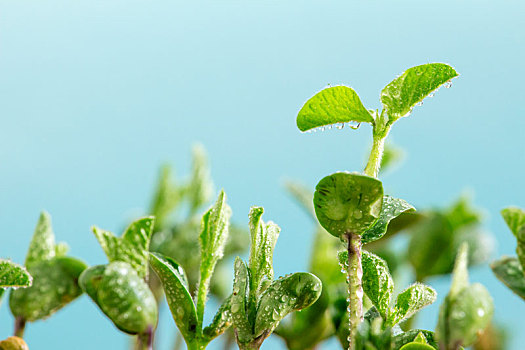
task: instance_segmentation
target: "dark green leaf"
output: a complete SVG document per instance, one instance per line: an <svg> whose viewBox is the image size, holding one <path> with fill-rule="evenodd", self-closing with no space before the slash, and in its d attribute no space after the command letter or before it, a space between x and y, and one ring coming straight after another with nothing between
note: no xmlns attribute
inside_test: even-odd
<svg viewBox="0 0 525 350"><path fill-rule="evenodd" d="M316 214L320 224L330 233L335 236L341 238L347 234L356 234L360 235L365 231L376 221L380 214L383 195L383 188L381 182L375 178L354 173L338 172L324 178L317 184L314 196L314 206Z"/></svg>
<svg viewBox="0 0 525 350"><path fill-rule="evenodd" d="M15 287L30 287L32 284L32 277L26 269L26 268L22 266L7 260L0 259L0 288Z"/></svg>
<svg viewBox="0 0 525 350"><path fill-rule="evenodd" d="M419 283L415 283L407 288L397 296L397 299L395 305L388 318L388 324L393 326L410 317L424 307L431 304L436 300L437 294L433 288Z"/></svg>
<svg viewBox="0 0 525 350"><path fill-rule="evenodd" d="M196 337L197 318L196 309L188 289L186 276L181 266L172 259L157 253L150 253L150 262L151 266L158 276L161 281L172 315L177 326L187 342L191 341Z"/></svg>
<svg viewBox="0 0 525 350"><path fill-rule="evenodd" d="M255 326L255 336L257 337L265 333L271 333L282 319L290 312L300 310L309 306L315 302L320 296L322 287L321 281L314 275L310 273L299 272L272 282L270 286L265 290L260 299L257 310L257 314Z"/></svg>
<svg viewBox="0 0 525 350"><path fill-rule="evenodd" d="M232 322L235 329L238 342L243 343L247 343L254 339L253 335L252 328L248 319L247 312L247 292L249 281L248 269L245 264L238 256L235 261L235 271L232 297L231 300L231 306Z"/></svg>
<svg viewBox="0 0 525 350"><path fill-rule="evenodd" d="M297 126L302 131L306 131L314 128L338 123L355 122L367 122L372 123L374 120L371 114L363 105L356 92L351 88L344 86L336 86L322 90L307 101L300 111L297 117Z"/></svg>
<svg viewBox="0 0 525 350"><path fill-rule="evenodd" d="M55 245L55 238L51 224L51 217L47 212L43 211L40 216L31 241L29 247L25 262L25 266L29 269L33 266L43 261L51 259L55 256L56 252Z"/></svg>
<svg viewBox="0 0 525 350"><path fill-rule="evenodd" d="M126 230L121 238L115 236L113 233L93 227L93 232L107 256L110 262L121 261L129 263L137 272L140 277L146 277L148 273L148 254L149 244L153 230L154 222L154 217L144 217L131 223Z"/></svg>
<svg viewBox="0 0 525 350"><path fill-rule="evenodd" d="M101 265L92 267L84 271L80 277L79 282L82 288L99 307L110 320L122 331L131 334L140 334L156 327L158 314L156 301L154 296L147 284L137 273L131 265L125 262L118 261L105 265Z"/></svg>
<svg viewBox="0 0 525 350"><path fill-rule="evenodd" d="M518 259L514 257L504 257L491 263L491 267L493 271L497 278L516 294L525 300L525 278L522 267Z"/></svg>
<svg viewBox="0 0 525 350"><path fill-rule="evenodd" d="M12 291L9 303L12 312L15 317L21 317L30 322L48 317L81 295L82 291L77 283L79 276L86 267L82 261L69 257L57 257L50 260L46 260L32 266L29 271L33 277L33 283L31 287Z"/></svg>
<svg viewBox="0 0 525 350"><path fill-rule="evenodd" d="M362 240L364 244L374 241L381 238L387 231L388 226L390 221L402 214L415 211L415 208L405 201L404 200L391 197L392 196L384 195L381 210L379 217L375 223L368 229L363 233Z"/></svg>
<svg viewBox="0 0 525 350"><path fill-rule="evenodd" d="M379 257L367 251L362 251L362 258L363 276L362 281L363 289L365 293L371 301L373 305L377 308L383 318L386 319L388 314L392 295L393 294L394 284L387 265L385 261Z"/></svg>
<svg viewBox="0 0 525 350"><path fill-rule="evenodd" d="M437 89L459 75L453 68L446 64L440 63L431 63L410 68L401 75L388 84L381 92L381 101L388 114L392 118L397 119L410 113L413 107Z"/></svg>

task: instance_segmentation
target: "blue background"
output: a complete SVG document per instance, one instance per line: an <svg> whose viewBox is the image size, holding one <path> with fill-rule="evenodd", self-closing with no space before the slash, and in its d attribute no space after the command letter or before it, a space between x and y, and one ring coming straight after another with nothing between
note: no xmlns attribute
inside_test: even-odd
<svg viewBox="0 0 525 350"><path fill-rule="evenodd" d="M389 191L421 208L448 204L466 187L475 192L476 204L487 209L487 229L494 232L499 246L494 256L513 254L515 242L497 212L510 204L525 206L523 179L525 159L523 85L525 52L522 1L291 1L146 1L124 0L56 1L2 1L0 10L0 256L22 262L40 210L45 209L52 213L57 239L69 242L72 254L94 264L106 261L89 228L94 224L117 232L129 218L142 213L148 204L160 163L167 161L174 163L180 176L188 173L191 143L200 140L209 151L215 184L226 189L236 222L246 223L249 205L264 205L267 217L281 225L282 231L275 253L276 274L306 269L312 235L310 222L284 192L281 180L294 177L313 187L320 178L336 170L361 170L370 144L370 127L301 134L295 127L295 115L306 99L328 84L346 84L355 88L368 108L379 108L379 90L409 66L431 62L450 62L461 74L451 89L444 89L394 126L390 137L408 153L403 166L382 179ZM27 339L32 349L125 349L128 341L84 296L48 320L27 326ZM485 283L495 298L496 318L513 332L512 350L525 342L523 323L525 304L499 283L486 266L473 270L471 279ZM430 280L440 294L439 302L426 309L419 326L434 328L439 303L448 289L448 278ZM12 320L5 300L0 312L0 339L12 333ZM164 313L164 330L176 329L168 313ZM279 339L267 341L264 349L281 348Z"/></svg>

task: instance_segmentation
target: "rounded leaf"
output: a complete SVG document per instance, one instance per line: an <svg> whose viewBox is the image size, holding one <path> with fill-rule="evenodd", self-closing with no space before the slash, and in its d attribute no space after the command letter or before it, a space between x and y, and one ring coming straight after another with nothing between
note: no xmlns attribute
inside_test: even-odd
<svg viewBox="0 0 525 350"><path fill-rule="evenodd" d="M321 226L334 236L341 238L345 235L350 234L354 234L361 235L365 231L376 221L380 214L383 196L383 190L382 183L378 180L372 177L355 173L342 172L338 172L324 178L317 184L314 196L314 204L315 212Z"/></svg>
<svg viewBox="0 0 525 350"><path fill-rule="evenodd" d="M137 273L130 264L123 262L113 262L108 265L91 267L81 274L79 282L82 288L114 324L118 328L124 332L131 334L138 334L146 332L149 328L154 328L157 322L157 306L155 298L147 284Z"/></svg>

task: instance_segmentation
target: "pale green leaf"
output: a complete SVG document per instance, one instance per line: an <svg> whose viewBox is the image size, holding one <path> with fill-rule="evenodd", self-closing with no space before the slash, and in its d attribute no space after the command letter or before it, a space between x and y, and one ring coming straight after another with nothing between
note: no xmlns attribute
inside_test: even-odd
<svg viewBox="0 0 525 350"><path fill-rule="evenodd" d="M306 131L318 127L340 123L353 122L366 122L373 123L374 119L370 113L363 105L357 94L352 88L344 86L336 86L327 88L321 91L308 100L299 112L297 119L297 126L302 131Z"/></svg>
<svg viewBox="0 0 525 350"><path fill-rule="evenodd" d="M15 287L17 288L22 287L20 288L30 287L32 284L32 277L26 269L26 268L20 265L8 260L0 259L0 288Z"/></svg>
<svg viewBox="0 0 525 350"><path fill-rule="evenodd" d="M393 325L397 324L410 317L424 307L430 305L436 300L437 294L435 290L429 286L424 285L419 283L415 283L407 288L397 296L396 302L394 307L391 311L391 313L388 318L388 324Z"/></svg>
<svg viewBox="0 0 525 350"><path fill-rule="evenodd" d="M258 305L255 326L255 337L265 334L270 334L284 317L291 312L300 310L313 304L319 298L322 288L322 283L316 276L310 273L300 272L281 278L272 282L268 288L263 292Z"/></svg>
<svg viewBox="0 0 525 350"><path fill-rule="evenodd" d="M137 272L142 277L146 277L148 273L148 253L149 245L154 225L154 217L145 217L132 222L125 231L122 237L117 237L112 233L93 226L92 230L107 256L110 262L121 261L129 263Z"/></svg>
<svg viewBox="0 0 525 350"><path fill-rule="evenodd" d="M11 311L15 317L20 317L30 322L48 317L81 295L82 291L77 283L79 276L86 267L84 263L77 259L69 257L57 257L52 259L43 261L31 267L29 271L33 277L33 283L31 287L15 290L11 292L9 303Z"/></svg>
<svg viewBox="0 0 525 350"><path fill-rule="evenodd" d="M156 187L154 197L153 197L150 209L150 214L156 218L156 227L161 229L165 227L166 221L170 214L176 207L179 203L181 199L181 192L177 186L174 183L172 179L172 171L170 165L164 165L161 169L160 175Z"/></svg>
<svg viewBox="0 0 525 350"><path fill-rule="evenodd" d="M383 318L386 319L388 314L392 295L393 294L394 284L386 262L378 256L367 251L362 251L362 262L363 272L362 285L365 293L371 301L373 305L377 308Z"/></svg>
<svg viewBox="0 0 525 350"><path fill-rule="evenodd" d="M491 263L491 267L496 277L518 296L525 300L525 278L523 270L521 265L518 259L514 257L504 257Z"/></svg>
<svg viewBox="0 0 525 350"><path fill-rule="evenodd" d="M226 331L230 327L232 323L231 306L231 300L232 296L230 295L221 305L218 310L211 323L211 324L203 329L203 335L206 342L208 342L212 340Z"/></svg>
<svg viewBox="0 0 525 350"><path fill-rule="evenodd" d="M185 194L189 201L190 205L190 212L194 213L203 205L209 202L213 195L213 184L211 179L208 161L205 149L202 145L198 144L193 147L192 152L192 170L189 185L187 186Z"/></svg>
<svg viewBox="0 0 525 350"><path fill-rule="evenodd" d="M151 266L158 276L161 281L166 297L169 306L174 320L179 330L182 334L187 343L192 341L196 337L197 319L196 309L192 298L188 288L186 276L181 266L172 259L157 253L150 253L150 262Z"/></svg>
<svg viewBox="0 0 525 350"><path fill-rule="evenodd" d="M449 294L450 297L453 298L463 289L467 287L469 283L468 278L468 244L464 243L459 248L454 267L451 286Z"/></svg>
<svg viewBox="0 0 525 350"><path fill-rule="evenodd" d="M259 290L262 282L264 278L269 281L273 281L273 253L281 228L272 222L264 223L262 219L262 215L265 210L261 207L251 207L249 215L249 223L251 238L251 247L249 260L250 280L250 287Z"/></svg>
<svg viewBox="0 0 525 350"><path fill-rule="evenodd" d="M315 212L320 224L330 233L335 236L341 238L349 234L356 234L361 235L378 219L381 209L383 194L383 188L380 181L372 177L355 173L337 172L324 178L317 184L314 196L314 204Z"/></svg>
<svg viewBox="0 0 525 350"><path fill-rule="evenodd" d="M381 92L381 101L390 118L396 119L405 116L410 113L413 107L437 89L448 82L459 75L451 66L441 63L431 63L410 68L387 85Z"/></svg>
<svg viewBox="0 0 525 350"><path fill-rule="evenodd" d="M43 211L40 216L31 241L29 247L25 262L25 266L29 268L43 261L52 259L56 255L55 244L55 237L52 229L50 213Z"/></svg>
<svg viewBox="0 0 525 350"><path fill-rule="evenodd" d="M82 288L112 322L118 328L122 331L131 334L139 334L144 333L150 329L155 328L158 316L157 304L154 296L147 284L137 273L131 265L125 262L117 261L106 265L93 266L83 272L80 277L79 283Z"/></svg>
<svg viewBox="0 0 525 350"><path fill-rule="evenodd" d="M369 243L383 237L386 232L390 221L402 214L415 211L415 208L405 201L404 200L391 197L392 196L384 195L381 210L379 217L375 223L368 229L364 232L362 236L362 240L363 244Z"/></svg>
<svg viewBox="0 0 525 350"><path fill-rule="evenodd" d="M509 207L502 210L501 213L502 216L512 233L517 237L521 234L521 235L525 235L525 210L517 207Z"/></svg>

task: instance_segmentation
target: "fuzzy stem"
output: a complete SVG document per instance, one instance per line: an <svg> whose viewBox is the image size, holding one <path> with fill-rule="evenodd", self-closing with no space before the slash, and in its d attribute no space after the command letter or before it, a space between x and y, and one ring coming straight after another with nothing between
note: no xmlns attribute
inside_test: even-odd
<svg viewBox="0 0 525 350"><path fill-rule="evenodd" d="M363 319L363 299L362 276L363 274L361 260L361 250L362 246L361 237L355 234L348 234L346 237L347 241L348 261L347 274L348 282L348 301L349 323L349 332L348 341L350 350L354 348L355 337L358 326Z"/></svg>
<svg viewBox="0 0 525 350"><path fill-rule="evenodd" d="M14 330L14 336L16 336L20 338L23 338L26 324L26 320L22 317L18 316L20 317L16 317L15 321Z"/></svg>
<svg viewBox="0 0 525 350"><path fill-rule="evenodd" d="M373 143L369 158L366 166L364 170L364 174L369 176L376 177L378 176L379 171L384 150L385 140L390 128L388 126L384 133L378 134L374 132L373 139Z"/></svg>
<svg viewBox="0 0 525 350"><path fill-rule="evenodd" d="M197 297L196 309L197 313L197 332L199 336L202 336L203 323L204 311L207 297L209 290L212 274L213 268L209 268L208 266L204 266L201 262L200 275L200 280L198 284Z"/></svg>

